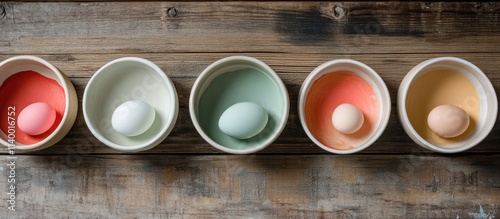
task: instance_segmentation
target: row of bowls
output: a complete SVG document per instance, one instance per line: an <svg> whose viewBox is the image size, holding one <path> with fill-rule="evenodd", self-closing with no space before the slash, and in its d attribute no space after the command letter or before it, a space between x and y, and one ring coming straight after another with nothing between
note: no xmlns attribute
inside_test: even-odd
<svg viewBox="0 0 500 219"><path fill-rule="evenodd" d="M289 98L287 90L280 78L268 65L254 58L243 56L232 56L216 61L205 69L197 79L191 91L189 102L190 115L197 132L211 145L227 153L240 154L254 153L270 145L280 134L285 127L289 112ZM462 59L451 57L441 57L425 61L414 67L406 76L399 87L397 108L402 126L411 139L421 146L437 152L452 153L463 151L475 146L487 136L495 124L498 108L496 93L491 83L481 70L471 63ZM142 58L126 57L109 62L97 71L87 84L83 98L83 114L88 128L97 139L113 149L129 152L136 152L150 149L162 142L170 133L177 119L179 104L175 87L167 75L155 64ZM347 59L339 59L324 63L312 71L301 86L298 104L300 121L306 133L315 144L332 153L343 154L355 153L368 147L378 139L388 124L391 108L391 102L389 92L383 80L372 68L358 61ZM479 105L480 111L475 130L466 138L446 147L431 142L421 136L414 128L407 114L406 103L410 86L414 80L430 70L442 68L457 71L472 81L480 96ZM323 76L340 71L349 71L364 79L373 89L379 108L376 121L372 121L371 130L367 136L346 149L339 149L325 143L307 120L306 101L312 86ZM9 77L24 71L35 71L46 77L55 80L64 90L64 111L61 116L61 121L51 132L37 142L30 144L14 143L17 129L2 126L0 142L4 146L18 150L39 150L55 144L69 132L76 118L78 107L78 99L74 88L69 79L55 67L43 59L32 56L15 56L0 63L0 86ZM265 125L256 136L243 139L234 138L221 132L219 119L228 107L241 102L256 102L268 114ZM229 130L237 130L252 122L252 111L245 115L247 108L236 112L243 115L229 116L224 123ZM139 108L143 115L132 112L130 107L118 111L121 105L138 100L148 107ZM128 129L143 125L145 120L149 120L146 129L139 134L125 135L117 129ZM8 98L0 97L0 107L9 108ZM114 118L116 111L124 119L115 124ZM8 123L7 119L2 117L1 122Z"/></svg>

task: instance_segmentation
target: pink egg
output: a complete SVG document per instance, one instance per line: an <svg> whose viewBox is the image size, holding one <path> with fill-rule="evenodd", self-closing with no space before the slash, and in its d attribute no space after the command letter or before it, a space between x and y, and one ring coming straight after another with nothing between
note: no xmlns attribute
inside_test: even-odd
<svg viewBox="0 0 500 219"><path fill-rule="evenodd" d="M18 126L21 131L27 134L32 135L39 135L44 133L50 129L54 123L56 118L56 112L54 108L48 104L44 102L38 102L31 104L24 108L20 113L18 117Z"/></svg>

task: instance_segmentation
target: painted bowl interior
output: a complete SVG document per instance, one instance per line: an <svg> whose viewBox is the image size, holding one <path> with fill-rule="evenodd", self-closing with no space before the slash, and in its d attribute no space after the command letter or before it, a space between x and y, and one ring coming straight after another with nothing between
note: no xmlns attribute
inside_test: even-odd
<svg viewBox="0 0 500 219"><path fill-rule="evenodd" d="M39 150L50 146L56 143L64 137L71 128L75 121L78 108L78 102L75 90L68 78L64 75L54 66L43 59L33 56L16 56L4 61L0 65L0 83L6 87L12 87L6 84L7 80L18 85L9 90L8 96L0 98L0 106L3 110L12 105L13 102L23 102L21 106L16 106L15 112L17 117L24 107L35 102L45 102L49 99L52 106L57 109L56 123L45 133L38 136L30 136L22 133L16 126L16 150ZM25 75L27 71L32 71L31 76L36 75L37 78L33 78L20 82L10 81L13 77L17 79L21 74ZM0 143L8 147L8 136L2 129ZM47 87L46 79L57 83L56 88L52 86ZM58 95L51 95L52 89L60 90ZM41 86L39 90L31 92L32 86ZM22 101L16 101L12 98L22 98ZM26 96L26 92L30 92L32 95ZM1 119L3 124L8 122ZM46 82L42 83L40 79ZM30 142L28 143L20 143L22 142Z"/></svg>
<svg viewBox="0 0 500 219"><path fill-rule="evenodd" d="M345 154L354 153L364 149L376 141L383 132L389 120L391 105L390 96L387 88L381 77L372 69L359 61L339 59L324 63L311 72L301 87L299 103L299 113L302 125L311 140L320 147L332 153ZM342 103L350 103L356 106L362 111L365 116L365 121L362 127L356 133L345 135L341 134L334 130L331 120L331 114L337 105ZM345 83L340 75L348 75L350 80L364 81L359 83L359 86L366 83L368 88L357 88L372 91L360 93L367 93L366 101L354 101L355 97L353 91L341 90ZM333 99L332 93L340 94L345 99L345 102ZM315 117L321 114L325 114L319 119ZM318 84L321 84L322 88L317 89ZM331 132L337 133L334 137ZM365 107L357 106L361 104ZM367 118L367 114L372 115ZM307 98L313 98L311 101Z"/></svg>
<svg viewBox="0 0 500 219"><path fill-rule="evenodd" d="M85 91L84 98L84 113L87 124L94 136L107 145L118 150L131 151L136 151L148 149L155 146L165 139L172 129L177 118L178 108L178 104L177 95L174 86L170 80L161 69L151 62L140 58L121 58L108 63L96 72L89 82ZM140 135L131 137L123 135L114 130L111 124L111 117L116 108L123 103L130 100L140 100L146 102L154 108L156 114L154 122L148 130Z"/></svg>
<svg viewBox="0 0 500 219"><path fill-rule="evenodd" d="M199 124L200 129L202 136L214 146L229 153L249 153L254 152L272 143L282 131L286 122L289 108L288 95L286 89L276 73L263 63L256 63L244 57L242 59L232 58L227 61L220 61L216 64L209 67L205 72L201 74L197 84L192 93L195 122ZM236 139L225 134L219 129L218 125L219 119L225 110L231 106L241 102L252 102L261 106L267 111L269 118L268 122L264 130L255 136L247 139Z"/></svg>
<svg viewBox="0 0 500 219"><path fill-rule="evenodd" d="M425 61L413 68L402 81L398 95L398 109L401 122L408 135L417 143L422 146L435 151L447 153L453 153L466 150L476 145L486 137L493 127L496 120L498 105L495 91L491 83L481 70L471 63L462 59L451 57L442 57ZM460 92L452 92L447 100L452 102L444 102L439 104L449 104L458 105L468 112L468 109L475 108L479 108L477 117L469 114L471 121L469 128L465 133L458 137L454 138L453 143L442 144L437 142L432 141L418 132L415 128L416 126L415 119L412 120L410 112L414 108L408 108L408 99L413 97L414 92L425 92L412 87L415 82L438 71L445 72L454 72L454 74L460 74L471 83L477 93L477 98L469 98L470 95ZM446 92L447 76L442 73L441 79L437 79L442 86L432 87L427 86L420 88L433 93L433 96L439 95L439 92ZM421 103L422 109L429 111L436 106L424 107L433 104L430 100L433 98L429 97L427 102Z"/></svg>

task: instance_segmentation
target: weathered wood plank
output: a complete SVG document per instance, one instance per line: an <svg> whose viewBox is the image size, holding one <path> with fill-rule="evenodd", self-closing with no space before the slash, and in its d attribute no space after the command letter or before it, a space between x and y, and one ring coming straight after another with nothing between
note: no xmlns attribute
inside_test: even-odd
<svg viewBox="0 0 500 219"><path fill-rule="evenodd" d="M67 156L18 156L15 168L17 212L1 213L7 217L15 216L23 218L59 218L63 217L80 218L238 218L455 218L472 218L472 214L480 212L480 205L484 210L484 214L492 218L499 214L500 208L500 156L433 156L421 155L343 156L320 155L312 156L268 156L264 155L250 156L132 156L83 156L77 161ZM0 182L0 188L6 189L8 185L7 156L0 156L0 164L4 169ZM7 203L3 201L0 208L6 212ZM2 191L2 197L8 192Z"/></svg>
<svg viewBox="0 0 500 219"><path fill-rule="evenodd" d="M36 54L87 53L218 52L267 52L303 54L310 53L354 54L365 53L406 53L473 52L500 52L500 42L497 38L500 28L500 3L442 3L354 2L338 3L316 2L202 2L194 4L187 2L64 2L54 3L6 2L1 4L5 9L5 15L0 17L0 53L9 54L32 53ZM175 17L169 17L167 11L174 6L178 12Z"/></svg>
<svg viewBox="0 0 500 219"><path fill-rule="evenodd" d="M69 76L76 87L80 102L87 82L97 69L111 60L125 56L136 56L146 58L158 64L172 79L178 91L181 109L175 128L169 137L154 149L134 155L122 155L98 142L87 129L80 109L75 125L66 138L53 147L26 155L17 155L15 174L16 184L16 214L7 210L10 158L0 154L0 188L4 188L0 218L239 218L495 218L500 210L500 158L498 146L500 129L497 125L485 141L466 153L442 156L424 150L411 141L402 130L396 115L395 99L400 81L413 66L429 58L441 56L457 56L473 62L484 71L500 92L500 32L500 3L364 2L187 2L0 2L0 60L19 54L38 55L54 64ZM196 78L204 68L214 61L231 55L248 55L261 59L275 69L287 86L291 99L290 119L284 131L277 141L257 155L221 155L199 137L190 120L188 110L189 92ZM385 133L375 144L360 154L341 156L327 154L309 140L303 131L297 115L297 96L301 84L309 72L323 62L339 58L351 58L364 62L376 70L387 83L393 100L392 117ZM176 16L169 16L167 10L173 7L177 10ZM7 152L2 146L0 153Z"/></svg>

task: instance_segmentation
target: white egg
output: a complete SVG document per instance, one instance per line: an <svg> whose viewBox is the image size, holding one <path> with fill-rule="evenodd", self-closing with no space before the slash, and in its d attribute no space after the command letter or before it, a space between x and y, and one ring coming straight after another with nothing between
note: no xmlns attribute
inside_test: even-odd
<svg viewBox="0 0 500 219"><path fill-rule="evenodd" d="M148 103L138 100L132 100L123 103L114 110L112 117L112 127L119 133L126 136L136 136L141 134L148 130L153 123L155 119L155 111Z"/></svg>
<svg viewBox="0 0 500 219"><path fill-rule="evenodd" d="M456 137L460 135L466 131L469 125L470 121L468 114L461 108L453 105L441 105L434 108L429 114L427 120L429 128L436 134L442 137L447 138L451 138Z"/></svg>
<svg viewBox="0 0 500 219"><path fill-rule="evenodd" d="M345 103L340 105L336 108L332 114L332 123L335 129L340 132L344 134L351 134L359 130L362 126L364 122L364 117L362 112L355 106L351 104Z"/></svg>
<svg viewBox="0 0 500 219"><path fill-rule="evenodd" d="M224 111L219 120L218 126L222 132L226 134L235 138L241 139L245 139L250 138L258 134L266 127L268 120L268 115L265 109L259 105L251 102L242 102L233 105Z"/></svg>

